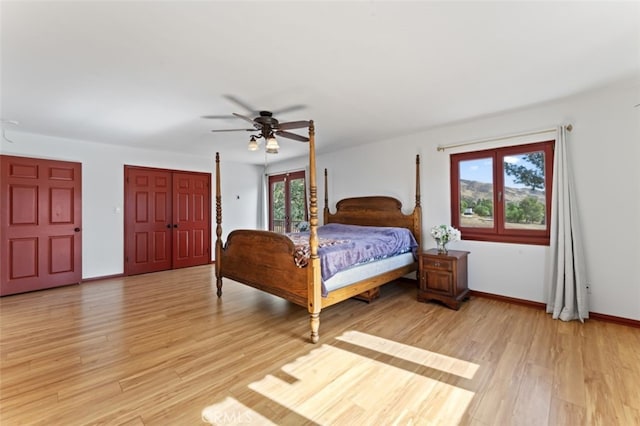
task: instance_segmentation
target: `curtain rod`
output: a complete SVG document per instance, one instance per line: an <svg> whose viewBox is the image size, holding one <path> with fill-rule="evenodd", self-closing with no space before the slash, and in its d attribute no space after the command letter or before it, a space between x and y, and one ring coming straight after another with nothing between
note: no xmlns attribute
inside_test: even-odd
<svg viewBox="0 0 640 426"><path fill-rule="evenodd" d="M545 129L514 134L503 136L490 138L459 143L447 145L441 145L437 147L437 151L443 151L447 149L469 145L490 142L498 141L518 137L528 136L552 132L558 130L555 128L551 128L549 129ZM570 132L573 127L570 123L566 126L566 130Z"/></svg>
<svg viewBox="0 0 640 426"><path fill-rule="evenodd" d="M304 166L301 168L284 170L280 171L272 171L271 174L275 174L279 175L282 174L286 174L303 171L306 171L306 167ZM265 173L265 175L270 175L270 173ZM266 166L264 170L266 171Z"/></svg>

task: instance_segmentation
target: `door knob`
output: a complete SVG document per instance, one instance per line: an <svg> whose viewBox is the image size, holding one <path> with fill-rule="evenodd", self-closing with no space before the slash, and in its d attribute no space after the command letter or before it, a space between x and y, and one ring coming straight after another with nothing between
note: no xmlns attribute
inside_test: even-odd
<svg viewBox="0 0 640 426"><path fill-rule="evenodd" d="M77 228L74 228L74 232L80 232L81 229L79 227L75 227Z"/></svg>

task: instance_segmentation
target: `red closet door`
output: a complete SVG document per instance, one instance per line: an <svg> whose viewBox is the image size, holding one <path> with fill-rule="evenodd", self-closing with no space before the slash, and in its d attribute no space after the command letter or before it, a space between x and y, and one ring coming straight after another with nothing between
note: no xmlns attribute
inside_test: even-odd
<svg viewBox="0 0 640 426"><path fill-rule="evenodd" d="M81 163L54 161L1 155L0 160L0 197L0 243L0 296L78 283L82 280L81 198Z"/></svg>
<svg viewBox="0 0 640 426"><path fill-rule="evenodd" d="M173 211L174 223L173 246L173 267L177 268L208 264L210 260L210 183L210 175L174 172L173 177L173 192L174 202Z"/></svg>
<svg viewBox="0 0 640 426"><path fill-rule="evenodd" d="M167 171L143 168L125 167L125 273L129 275L160 271L170 269L172 265L172 244L171 240L173 231L172 210L172 196L171 173Z"/></svg>
<svg viewBox="0 0 640 426"><path fill-rule="evenodd" d="M211 237L210 210L210 174L185 172L130 166L125 166L125 274L130 275L206 264L210 263L210 241Z"/></svg>

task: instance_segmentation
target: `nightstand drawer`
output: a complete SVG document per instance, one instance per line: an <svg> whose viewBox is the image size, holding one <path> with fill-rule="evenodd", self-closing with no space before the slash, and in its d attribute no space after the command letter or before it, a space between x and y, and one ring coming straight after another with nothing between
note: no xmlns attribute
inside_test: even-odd
<svg viewBox="0 0 640 426"><path fill-rule="evenodd" d="M448 259L441 259L433 257L425 257L423 260L425 268L430 269L436 269L448 271L453 271L453 261Z"/></svg>

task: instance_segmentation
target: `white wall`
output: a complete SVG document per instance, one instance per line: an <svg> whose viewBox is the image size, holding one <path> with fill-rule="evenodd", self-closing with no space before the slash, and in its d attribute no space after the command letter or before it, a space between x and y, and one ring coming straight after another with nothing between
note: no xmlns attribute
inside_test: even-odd
<svg viewBox="0 0 640 426"><path fill-rule="evenodd" d="M640 107L633 108L640 100L640 79L633 78L609 87L547 104L485 117L334 153L318 155L319 202L322 209L323 191L322 174L325 166L329 169L329 199L333 211L336 200L347 196L368 195L390 195L399 197L407 214L413 206L415 154L421 154L421 184L423 215L423 246L428 247L436 245L428 233L430 226L442 223L450 223L449 154L463 150L485 148L517 142L534 141L536 137L518 138L508 141L437 151L437 146L552 128L559 124L573 124L574 129L567 138L575 185L590 287L590 311L620 317L640 320L640 276L637 265L640 260L640 222L637 217L640 213ZM546 302L543 280L547 247L470 241L452 243L450 247L469 251L469 285L473 290L539 302ZM278 171L278 167L292 169L306 164L306 158L270 166L270 172ZM322 140L316 143L321 148Z"/></svg>
<svg viewBox="0 0 640 426"><path fill-rule="evenodd" d="M12 143L2 140L0 150L1 154L70 161L82 163L82 185L83 197L82 208L83 222L82 275L84 279L120 274L124 272L124 218L123 214L124 194L124 165L130 165L212 173L212 252L214 251L215 233L215 157L199 157L166 152L153 151L64 139L20 132L6 132ZM257 195L261 168L243 164L226 163L222 160L223 235L236 228L256 228Z"/></svg>
<svg viewBox="0 0 640 426"><path fill-rule="evenodd" d="M337 200L348 196L371 195L392 195L401 200L407 213L413 208L415 179L414 166L416 153L421 155L421 182L423 215L424 247L434 246L428 230L433 224L450 223L449 154L457 150L437 151L436 146L554 127L558 124L572 123L574 127L568 138L591 291L590 310L598 313L640 320L640 275L636 266L640 259L640 223L637 219L640 209L640 169L638 165L640 146L640 108L633 108L640 100L640 79L634 78L611 87L546 104L433 129L381 142L332 153L322 153L322 140L318 139L318 193L321 220L324 194L323 168L329 169L329 200L333 212ZM81 162L83 166L83 278L106 276L123 272L123 165L128 164L214 173L213 159L124 148L13 132L8 134L16 143L0 142L1 153ZM474 290L540 302L545 302L543 278L547 248L542 246L463 241L452 244L452 248L469 250L469 286ZM262 167L225 162L222 156L223 235L236 228L254 228L258 226L259 186ZM269 173L305 168L307 157L269 165ZM211 231L215 238L215 221Z"/></svg>

